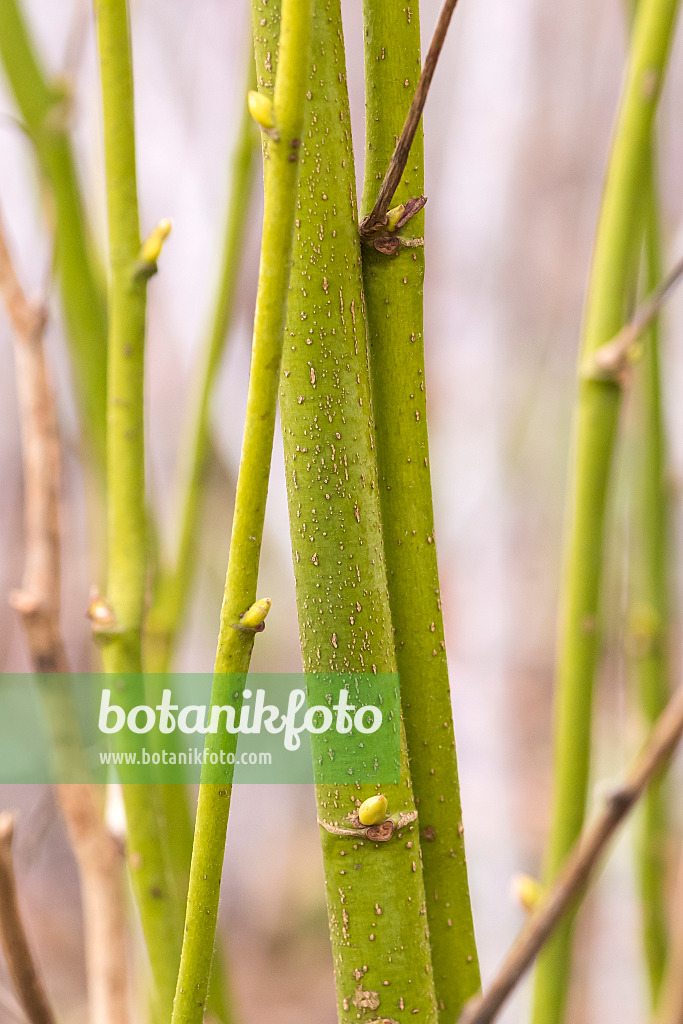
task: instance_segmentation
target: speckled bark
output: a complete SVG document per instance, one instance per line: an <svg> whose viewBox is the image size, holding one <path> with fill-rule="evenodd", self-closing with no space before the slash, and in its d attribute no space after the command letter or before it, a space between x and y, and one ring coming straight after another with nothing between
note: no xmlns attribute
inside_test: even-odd
<svg viewBox="0 0 683 1024"><path fill-rule="evenodd" d="M454 732L434 530L427 421L423 327L424 248L403 247L393 256L381 254L371 245L363 245L363 266L380 492L390 602L413 787L423 842L423 867L436 991L441 1019L452 1022L480 984L466 864ZM418 2L407 8L403 0L364 0L366 105L366 159L362 217L371 211L409 108L420 73L420 31ZM407 166L391 206L424 194L424 164L422 126L418 127ZM418 213L400 233L405 238L421 238L424 233L424 214Z"/></svg>
<svg viewBox="0 0 683 1024"><path fill-rule="evenodd" d="M309 672L392 672L396 670L381 533L357 223L354 172L339 1L315 0L311 68L302 150L298 208L280 398L298 609L304 667ZM340 1021L403 1020L419 1013L419 1020L435 1024L437 1017L429 946L418 826L411 822L383 843L334 835L321 827L331 937L335 966ZM372 786L317 789L319 819L338 826L372 790ZM255 12L257 66L262 88L269 80L275 51L268 41L278 37L272 0ZM384 787L391 813L414 811L404 743L400 785Z"/></svg>

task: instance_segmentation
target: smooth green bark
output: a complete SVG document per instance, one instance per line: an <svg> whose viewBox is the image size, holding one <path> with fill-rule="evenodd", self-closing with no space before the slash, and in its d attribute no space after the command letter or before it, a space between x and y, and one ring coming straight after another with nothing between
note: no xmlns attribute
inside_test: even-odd
<svg viewBox="0 0 683 1024"><path fill-rule="evenodd" d="M396 667L387 594L374 447L353 164L342 27L338 0L316 0L292 274L280 398L290 519L303 664L306 672L393 672ZM384 844L331 833L375 788L350 786L316 787L323 857L340 1022L397 1019L419 1013L421 1021L436 1022L436 1005L427 930L418 828L412 822ZM268 81L274 56L276 14L271 3L254 4L257 68L262 83ZM383 788L391 813L412 813L414 806L404 744L400 784Z"/></svg>
<svg viewBox="0 0 683 1024"><path fill-rule="evenodd" d="M106 367L107 320L104 288L85 217L68 130L69 110L68 91L63 83L50 83L40 65L17 0L0 0L0 58L25 127L33 143L41 173L48 186L54 213L55 263L59 280L62 305L72 352L78 397L84 414L83 435L92 446L99 461L103 465L105 454Z"/></svg>
<svg viewBox="0 0 683 1024"><path fill-rule="evenodd" d="M195 577L197 539L201 527L209 460L214 457L211 444L211 405L215 382L225 349L234 308L256 163L258 132L245 103L231 160L230 188L216 291L200 364L200 373L185 445L181 458L177 504L178 542L172 565L162 564L155 584L153 600L146 620L144 660L146 671L154 675L169 672ZM188 887L194 824L185 787L165 784L161 788L171 856L177 890L185 901ZM212 973L207 1008L221 1021L231 1020L233 1013L225 979L220 948L216 943L216 962L222 966ZM250 51L246 89L255 87L254 62ZM149 703L156 704L161 697L161 674L157 694L151 694Z"/></svg>
<svg viewBox="0 0 683 1024"><path fill-rule="evenodd" d="M200 363L200 373L185 445L181 457L177 506L178 542L172 565L161 568L146 626L146 665L151 672L167 672L170 667L179 631L193 583L197 538L202 519L208 463L211 457L210 418L214 386L223 356L234 309L256 163L258 132L245 103L231 162L230 191L216 292ZM250 53L246 89L255 88L254 64Z"/></svg>
<svg viewBox="0 0 683 1024"><path fill-rule="evenodd" d="M144 609L147 565L143 401L146 279L139 269L140 240L137 203L131 51L126 0L95 0L102 98L110 264L107 425L108 600L112 622L101 634L104 669L110 673L124 674L118 692L120 704L128 709L145 701L143 687L141 673L141 632ZM128 834L128 862L150 961L154 985L154 1008L160 1019L168 1018L173 997L182 929L165 840L161 794L155 785L123 785Z"/></svg>
<svg viewBox="0 0 683 1024"><path fill-rule="evenodd" d="M400 249L393 257L382 254L364 244L362 254L381 509L390 603L413 790L420 818L423 870L436 992L441 1018L452 1022L481 985L468 885L454 733L434 531L426 403L423 322L424 247ZM370 212L403 125L421 69L419 12L416 4L408 18L403 3L394 0L365 0L366 163L361 218ZM424 193L423 133L420 125L413 143L407 167L391 206L395 206ZM402 237L420 238L424 231L424 215L420 212L403 228Z"/></svg>
<svg viewBox="0 0 683 1024"><path fill-rule="evenodd" d="M273 99L278 138L270 141L264 172L264 218L247 409L215 668L216 673L233 673L233 683L217 677L212 692L212 704L239 703L242 687L238 681L247 674L255 635L238 627L240 617L255 600L271 458L290 272L298 167L310 23L310 4L301 0L284 0L280 49L282 55ZM182 955L172 1019L173 1024L202 1024L209 984L231 793L232 771L227 770L225 785L203 782L199 792ZM235 750L235 736L227 733L208 736L207 750Z"/></svg>
<svg viewBox="0 0 683 1024"><path fill-rule="evenodd" d="M639 242L641 190L648 164L653 120L663 79L678 0L641 0L632 32L630 54L603 195L588 294L582 350L582 368L575 423L574 451L567 519L562 602L559 629L555 717L555 785L550 836L546 864L546 879L554 877L580 830L584 816L590 761L592 691L598 652L598 621L606 500L617 429L621 394L618 382L593 380L584 371L596 349L611 339L623 325L634 247ZM533 1014L534 1024L559 1024L563 1017L570 974L573 919L568 920L560 927L541 954L536 973Z"/></svg>
<svg viewBox="0 0 683 1024"><path fill-rule="evenodd" d="M635 517L629 646L642 714L646 723L653 725L666 705L670 692L670 677L667 646L669 613L668 580L669 539L668 518L669 497L666 481L664 430L659 362L659 329L656 320L644 336L642 365L635 371L642 377L636 390L639 434L634 443L634 509ZM666 963L669 940L668 918L667 860L670 820L667 782L663 775L653 780L643 800L637 838L637 866L643 924L643 938L653 1009L658 1005ZM661 245L659 235L659 214L653 170L651 168L643 201L644 233L644 289L649 295L662 279Z"/></svg>

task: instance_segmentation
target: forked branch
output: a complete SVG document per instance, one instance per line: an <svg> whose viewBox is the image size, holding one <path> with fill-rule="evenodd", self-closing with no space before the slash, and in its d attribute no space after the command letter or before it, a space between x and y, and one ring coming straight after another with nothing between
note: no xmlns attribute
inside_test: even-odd
<svg viewBox="0 0 683 1024"><path fill-rule="evenodd" d="M387 224L387 213L406 166L412 143L420 121L434 74L446 36L457 0L445 0L424 64L408 114L372 211L362 220L359 229L361 238L368 241ZM424 204L423 200L412 213L417 212Z"/></svg>
<svg viewBox="0 0 683 1024"><path fill-rule="evenodd" d="M589 379L612 380L619 381L637 353L636 344L659 313L683 275L683 258L681 258L657 288L639 305L631 319L614 338L599 348L589 356L583 369L583 375Z"/></svg>
<svg viewBox="0 0 683 1024"><path fill-rule="evenodd" d="M490 1024L558 924L580 897L604 850L619 826L643 794L654 777L665 768L683 733L683 684L675 692L650 734L646 743L619 785L611 791L604 805L584 829L551 887L521 930L487 992L469 1003L459 1020L459 1024Z"/></svg>

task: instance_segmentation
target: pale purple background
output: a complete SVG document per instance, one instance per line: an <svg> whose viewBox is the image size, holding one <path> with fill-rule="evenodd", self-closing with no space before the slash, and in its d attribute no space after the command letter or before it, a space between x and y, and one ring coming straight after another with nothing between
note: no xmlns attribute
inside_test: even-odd
<svg viewBox="0 0 683 1024"><path fill-rule="evenodd" d="M621 0L460 0L425 114L427 166L426 342L436 517L472 889L484 977L489 978L523 919L508 890L516 871L537 871L547 819L551 688L562 508L580 317L602 177L624 60L624 20ZM143 231L169 216L174 226L149 298L149 481L168 541L172 536L172 481L182 417L212 292L225 201L228 153L241 112L248 6L245 2L133 0L140 205ZM312 795L305 789L243 787L235 793L226 866L224 914L243 1024L336 1019ZM48 793L14 790L3 793L2 804L24 808L18 836L22 896L50 988L66 1023L85 1019L75 874ZM584 915L577 945L581 960L570 1024L636 1024L647 1018L629 837L623 837ZM74 127L90 211L101 243L105 235L98 84L89 4L80 0L25 0L43 54L52 70L76 72ZM65 506L64 621L73 668L87 668L89 641L84 615L88 591L99 570L88 563L83 492L75 449L75 419L56 303L48 339L67 449ZM0 78L0 204L25 284L36 295L45 287L50 254L30 144L12 121L13 105ZM280 442L276 443L260 587L274 602L267 629L256 645L254 669L297 671L299 659ZM259 185L245 250L239 305L214 406L220 447L230 474L236 471L244 407L259 230ZM21 571L21 475L12 356L6 319L0 314L1 590L17 586ZM203 531L200 582L178 668L210 671L229 536L229 491L215 489ZM681 44L677 44L659 127L668 263L681 253L683 137ZM637 741L637 724L624 708L624 674L615 626L600 692L599 777L614 777ZM678 483L682 470L683 295L667 309L665 371L672 477ZM363 99L360 2L344 1L356 155L361 155ZM28 668L21 635L4 601L0 601L0 665L5 672ZM614 623L623 605L623 531L612 530L609 609ZM438 13L438 0L422 0L423 37L428 40ZM13 997L0 978L0 1012L13 1020ZM504 1020L525 1019L525 997L516 998ZM79 25L84 32L77 65L64 54L78 51ZM620 508L629 500L624 480L618 488Z"/></svg>

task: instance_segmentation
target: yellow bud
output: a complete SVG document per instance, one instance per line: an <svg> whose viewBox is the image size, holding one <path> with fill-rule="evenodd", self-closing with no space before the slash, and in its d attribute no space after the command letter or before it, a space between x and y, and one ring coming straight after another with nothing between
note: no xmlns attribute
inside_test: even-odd
<svg viewBox="0 0 683 1024"><path fill-rule="evenodd" d="M151 264L156 263L162 249L165 240L171 232L172 225L170 220L164 219L155 227L148 237L143 243L140 253L140 259L142 263Z"/></svg>
<svg viewBox="0 0 683 1024"><path fill-rule="evenodd" d="M394 230L399 220L405 211L405 205L401 204L388 211L387 216L387 228L390 232Z"/></svg>
<svg viewBox="0 0 683 1024"><path fill-rule="evenodd" d="M275 117L274 106L269 97L254 90L250 90L247 95L247 103L250 114L259 125L266 130L274 129L275 125Z"/></svg>
<svg viewBox="0 0 683 1024"><path fill-rule="evenodd" d="M512 891L513 895L525 910L530 913L534 910L543 894L543 888L540 882L529 875L523 874L517 874L512 881Z"/></svg>
<svg viewBox="0 0 683 1024"><path fill-rule="evenodd" d="M254 629L263 623L269 612L272 603L270 598L265 598L257 601L240 617L240 626Z"/></svg>
<svg viewBox="0 0 683 1024"><path fill-rule="evenodd" d="M92 588L89 603L86 612L86 616L91 620L92 628L95 633L108 633L116 631L116 619L112 607L106 599L100 595L97 588Z"/></svg>
<svg viewBox="0 0 683 1024"><path fill-rule="evenodd" d="M362 825L367 826L383 823L387 816L388 803L385 796L381 794L367 799L360 805L358 812L359 819Z"/></svg>

